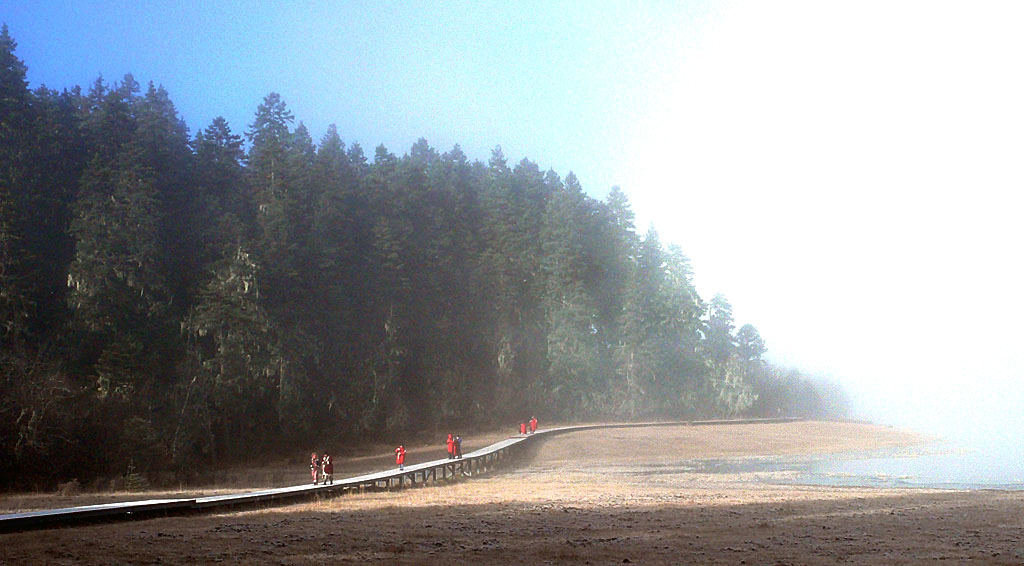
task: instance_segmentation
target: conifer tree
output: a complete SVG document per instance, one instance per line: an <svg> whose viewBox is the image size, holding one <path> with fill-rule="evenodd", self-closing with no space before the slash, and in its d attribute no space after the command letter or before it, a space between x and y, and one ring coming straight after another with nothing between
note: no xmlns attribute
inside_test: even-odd
<svg viewBox="0 0 1024 566"><path fill-rule="evenodd" d="M10 338L21 337L25 334L31 309L27 289L27 267L23 262L23 236L19 228L19 218L24 211L20 205L26 200L22 197L29 188L28 152L32 146L31 132L32 122L30 100L25 65L14 53L17 46L5 23L0 30L0 346Z"/></svg>
<svg viewBox="0 0 1024 566"><path fill-rule="evenodd" d="M79 182L86 163L86 158L77 109L79 96L70 92L57 93L42 87L33 92L34 124L32 132L33 142L23 147L30 148L31 181L21 193L22 203L18 217L23 246L20 256L27 270L29 296L33 314L29 328L38 341L45 342L59 338L66 315L67 271L74 253L74 245L69 229L72 216L72 205L77 195Z"/></svg>
<svg viewBox="0 0 1024 566"><path fill-rule="evenodd" d="M738 355L741 360L751 362L758 362L766 351L766 347L764 342L756 328L750 324L745 324L736 332L735 339Z"/></svg>
<svg viewBox="0 0 1024 566"><path fill-rule="evenodd" d="M592 293L594 289L590 276L597 263L592 246L594 215L597 207L583 192L575 176L571 172L563 185L553 171L546 174L546 182L552 191L545 214L544 226L539 234L544 252L542 264L546 279L544 304L547 329L547 359L550 364L549 373L552 405L549 410L562 407L571 412L594 407L594 400L605 390L601 351L598 335L602 323Z"/></svg>
<svg viewBox="0 0 1024 566"><path fill-rule="evenodd" d="M275 413L287 364L280 354L275 325L259 303L260 289L259 270L249 253L240 247L225 255L201 290L196 305L191 309L182 326L189 340L189 374L180 397L181 407L174 440L175 457L179 465L184 466L188 457L203 457L221 460L242 455L274 438L277 429L273 420L261 419L258 427L254 422L254 415Z"/></svg>
<svg viewBox="0 0 1024 566"><path fill-rule="evenodd" d="M735 354L736 346L733 334L735 328L731 305L723 295L717 293L708 304L706 347L714 360L724 362Z"/></svg>
<svg viewBox="0 0 1024 566"><path fill-rule="evenodd" d="M188 208L189 232L194 235L192 244L198 253L197 264L204 267L220 259L225 251L235 247L251 238L254 221L254 211L247 199L243 164L245 159L241 136L234 134L223 117L217 117L205 130L198 132L192 144L195 155L195 162L193 175L196 195Z"/></svg>

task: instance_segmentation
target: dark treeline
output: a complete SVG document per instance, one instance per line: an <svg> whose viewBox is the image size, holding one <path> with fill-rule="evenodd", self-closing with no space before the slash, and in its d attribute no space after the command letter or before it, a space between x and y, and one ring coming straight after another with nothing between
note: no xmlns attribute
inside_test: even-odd
<svg viewBox="0 0 1024 566"><path fill-rule="evenodd" d="M317 144L276 93L264 98L242 138L221 117L192 137L163 88L139 85L130 75L110 84L99 79L86 90L29 90L23 63L5 26L0 42L0 474L6 486L46 485L53 480L171 472L181 479L226 463L308 446L343 446L355 439L393 439L400 433L516 423L534 413L546 419L644 419L752 415L824 415L842 407L802 375L763 362L765 347L754 326L735 327L729 303L719 295L706 302L695 291L688 261L677 247L663 245L653 230L637 235L627 198L615 187L604 202L586 195L572 172L563 178L525 159L511 166L496 148L488 162L470 161L457 146L442 154L421 139L399 158L380 145L370 160L358 144L346 145L333 126Z"/></svg>

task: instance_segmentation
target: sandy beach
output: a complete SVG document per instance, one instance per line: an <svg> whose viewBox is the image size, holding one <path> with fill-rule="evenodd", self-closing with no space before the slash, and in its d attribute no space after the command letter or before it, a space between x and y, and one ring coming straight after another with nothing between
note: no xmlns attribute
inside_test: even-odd
<svg viewBox="0 0 1024 566"><path fill-rule="evenodd" d="M573 433L545 441L526 462L491 476L430 487L360 494L283 507L215 515L167 518L0 535L0 564L212 563L305 564L338 563L429 564L471 562L481 564L917 564L945 560L1000 564L1024 564L1024 492L849 488L778 485L755 481L744 473L698 473L678 467L682 460L814 455L910 446L923 438L886 427L858 423L804 422L783 424L611 429Z"/></svg>

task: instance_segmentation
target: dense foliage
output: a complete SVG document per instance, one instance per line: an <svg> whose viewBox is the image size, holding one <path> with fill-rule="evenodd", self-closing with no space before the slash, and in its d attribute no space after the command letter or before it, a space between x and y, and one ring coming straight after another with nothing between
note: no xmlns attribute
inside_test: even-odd
<svg viewBox="0 0 1024 566"><path fill-rule="evenodd" d="M401 158L378 146L371 161L358 144L346 145L333 126L317 145L276 93L265 97L243 139L221 117L192 137L162 87L141 87L130 75L110 85L99 78L88 90L29 90L24 66L5 27L0 38L0 471L6 485L172 470L182 478L215 465L308 446L342 447L359 438L393 439L417 431L517 423L532 413L547 419L638 419L826 413L838 407L802 376L771 367L761 359L766 349L754 326L735 329L729 303L720 295L706 302L695 292L688 260L677 247L662 245L654 231L638 236L626 196L615 187L604 202L587 196L572 172L564 178L525 159L510 167L498 147L487 163L469 160L457 146L442 154L421 139Z"/></svg>

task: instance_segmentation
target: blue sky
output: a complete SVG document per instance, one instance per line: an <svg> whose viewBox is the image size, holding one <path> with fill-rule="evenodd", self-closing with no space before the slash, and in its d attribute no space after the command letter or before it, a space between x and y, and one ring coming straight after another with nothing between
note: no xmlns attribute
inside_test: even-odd
<svg viewBox="0 0 1024 566"><path fill-rule="evenodd" d="M664 79L659 70L699 34L699 22L709 10L703 4L629 3L586 4L547 2L81 2L12 1L0 13L19 43L19 55L28 63L30 82L57 88L89 84L101 74L110 82L130 72L143 84L150 80L164 85L194 133L222 114L237 133L245 130L264 95L276 90L317 140L333 122L347 142L358 141L370 155L379 142L401 155L421 136L443 151L458 143L472 157L486 160L496 144L513 160L527 157L564 175L572 168L592 193L602 197L618 180L630 127Z"/></svg>
<svg viewBox="0 0 1024 566"><path fill-rule="evenodd" d="M421 136L441 151L459 143L470 157L485 160L497 144L513 162L526 157L563 175L572 169L590 194L602 199L612 185L620 185L633 203L641 232L650 224L691 257L701 295L726 294L740 323L755 323L776 359L840 379L868 415L899 423L951 422L981 415L1009 415L1024 427L1024 363L1018 326L1024 315L1024 268L1020 264L1024 141L1023 4L1016 2L889 1L663 2L73 2L7 0L0 10L29 68L30 82L56 88L90 84L100 73L110 82L131 71L137 80L163 84L194 132L222 114L236 132L244 132L263 96L276 90L317 140L333 122L346 142L359 141L369 155L379 142L401 155Z"/></svg>

